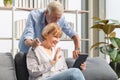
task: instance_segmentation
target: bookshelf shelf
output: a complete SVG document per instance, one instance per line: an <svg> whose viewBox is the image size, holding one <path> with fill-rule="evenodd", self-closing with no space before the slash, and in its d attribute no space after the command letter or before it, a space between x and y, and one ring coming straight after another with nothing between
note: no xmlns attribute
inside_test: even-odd
<svg viewBox="0 0 120 80"><path fill-rule="evenodd" d="M17 8L14 10L18 10L27 11L31 11L39 8Z"/></svg>
<svg viewBox="0 0 120 80"><path fill-rule="evenodd" d="M3 37L5 38L0 38L0 40L11 40L13 38Z"/></svg>
<svg viewBox="0 0 120 80"><path fill-rule="evenodd" d="M66 10L63 12L67 13L71 13L76 14L74 13L78 12L78 14L89 13L89 11L85 10ZM15 10L18 11L20 10L25 11L30 11L35 10L40 8L20 8L16 7ZM12 10L12 7L9 8L5 7L0 7L0 10Z"/></svg>
<svg viewBox="0 0 120 80"><path fill-rule="evenodd" d="M72 14L79 13L77 14L89 13L89 11L85 10L66 10L63 12L68 13L74 13Z"/></svg>
<svg viewBox="0 0 120 80"><path fill-rule="evenodd" d="M67 13L71 13L76 14L74 13L78 12L78 14L89 13L89 11L85 10L66 10L63 12ZM14 10L18 10L29 11L38 9L40 8L17 8Z"/></svg>
<svg viewBox="0 0 120 80"><path fill-rule="evenodd" d="M8 8L9 7L0 7L0 10L12 10L12 7Z"/></svg>

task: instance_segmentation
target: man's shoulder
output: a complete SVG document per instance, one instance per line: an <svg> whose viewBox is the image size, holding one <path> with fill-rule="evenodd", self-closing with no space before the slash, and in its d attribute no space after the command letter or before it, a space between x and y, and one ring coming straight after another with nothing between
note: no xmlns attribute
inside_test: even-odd
<svg viewBox="0 0 120 80"><path fill-rule="evenodd" d="M42 9L37 9L38 12L45 12L47 10L44 8Z"/></svg>
<svg viewBox="0 0 120 80"><path fill-rule="evenodd" d="M59 23L60 26L64 26L62 25L66 24L67 21L66 20L64 15L62 15L58 23Z"/></svg>
<svg viewBox="0 0 120 80"><path fill-rule="evenodd" d="M31 14L40 14L44 13L46 9L35 9L37 10L33 10L32 9Z"/></svg>

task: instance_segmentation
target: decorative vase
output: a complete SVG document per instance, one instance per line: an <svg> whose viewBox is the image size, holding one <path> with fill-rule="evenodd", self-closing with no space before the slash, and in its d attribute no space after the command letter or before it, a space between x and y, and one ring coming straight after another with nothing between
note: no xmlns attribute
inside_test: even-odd
<svg viewBox="0 0 120 80"><path fill-rule="evenodd" d="M4 0L4 6L7 7L12 7L12 0Z"/></svg>

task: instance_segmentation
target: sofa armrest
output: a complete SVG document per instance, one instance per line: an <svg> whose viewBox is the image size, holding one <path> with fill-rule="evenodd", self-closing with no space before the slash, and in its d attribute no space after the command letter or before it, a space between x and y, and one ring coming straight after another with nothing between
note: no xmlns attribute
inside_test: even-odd
<svg viewBox="0 0 120 80"><path fill-rule="evenodd" d="M4 53L0 53L0 80L18 80L16 78L15 69L14 62L13 58L12 53L8 52Z"/></svg>

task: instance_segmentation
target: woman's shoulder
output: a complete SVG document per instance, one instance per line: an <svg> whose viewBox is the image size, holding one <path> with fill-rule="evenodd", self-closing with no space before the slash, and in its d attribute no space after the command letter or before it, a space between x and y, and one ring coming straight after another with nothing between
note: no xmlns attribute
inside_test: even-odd
<svg viewBox="0 0 120 80"><path fill-rule="evenodd" d="M40 50L41 48L41 46L37 46L36 48L30 47L28 53L34 52Z"/></svg>

